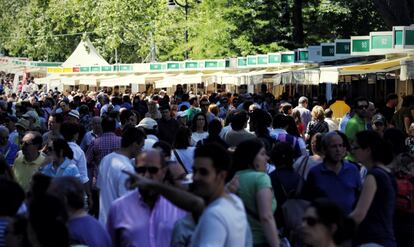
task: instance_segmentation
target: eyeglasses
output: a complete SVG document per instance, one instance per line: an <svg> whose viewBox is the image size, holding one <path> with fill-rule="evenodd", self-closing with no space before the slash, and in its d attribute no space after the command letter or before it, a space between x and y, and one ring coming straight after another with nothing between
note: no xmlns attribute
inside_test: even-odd
<svg viewBox="0 0 414 247"><path fill-rule="evenodd" d="M139 167L135 167L135 171L139 174L144 174L148 171L149 174L154 174L158 173L158 172L160 168L152 166L143 166Z"/></svg>
<svg viewBox="0 0 414 247"><path fill-rule="evenodd" d="M312 227L313 226L314 226L320 222L317 218L313 217L303 217L303 219L302 219L304 223L308 224L307 225Z"/></svg>

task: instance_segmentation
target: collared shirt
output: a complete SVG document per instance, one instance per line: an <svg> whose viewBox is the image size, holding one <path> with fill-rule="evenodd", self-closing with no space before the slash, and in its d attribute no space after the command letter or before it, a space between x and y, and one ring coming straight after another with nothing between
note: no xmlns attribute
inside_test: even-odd
<svg viewBox="0 0 414 247"><path fill-rule="evenodd" d="M80 144L81 149L86 153L88 148L91 144L98 136L99 135L95 134L92 130L86 133Z"/></svg>
<svg viewBox="0 0 414 247"><path fill-rule="evenodd" d="M99 211L99 221L104 224L106 224L107 216L111 205L114 200L124 195L128 192L127 188L125 187L125 183L129 176L121 171L125 170L133 173L134 169L133 164L129 158L124 155L120 154L116 152L112 152L103 158L99 166L99 175L97 178L97 186L100 190L99 197L100 210Z"/></svg>
<svg viewBox="0 0 414 247"><path fill-rule="evenodd" d="M107 228L113 242L114 246L126 246L135 247L139 246L152 247L170 247L171 239L174 225L178 219L183 218L187 213L175 206L161 195L154 205L152 209L144 202L138 190L134 191L115 201L112 205L108 215ZM116 245L116 239L119 239L120 242Z"/></svg>
<svg viewBox="0 0 414 247"><path fill-rule="evenodd" d="M336 100L329 108L333 111L333 115L332 118L334 119L338 119L342 118L350 111L350 107L344 102L346 101L340 100Z"/></svg>
<svg viewBox="0 0 414 247"><path fill-rule="evenodd" d="M73 152L73 159L72 159L75 165L78 167L80 175L80 181L84 184L88 182L89 180L87 170L87 165L85 156L84 151L80 148L79 144L78 146L75 142L68 142L68 146L69 145Z"/></svg>
<svg viewBox="0 0 414 247"><path fill-rule="evenodd" d="M18 182L26 192L29 190L30 184L33 174L35 174L38 170L46 158L46 157L43 153L39 153L39 155L35 160L30 162L25 159L23 154L22 151L19 151L14 163L13 168L13 172L17 182Z"/></svg>
<svg viewBox="0 0 414 247"><path fill-rule="evenodd" d="M10 142L17 145L19 144L18 138L18 134L17 130L15 130L9 134L9 140L8 138L9 142Z"/></svg>
<svg viewBox="0 0 414 247"><path fill-rule="evenodd" d="M52 177L71 176L80 179L81 176L79 172L78 167L74 164L72 160L66 158L63 162L63 163L56 167L53 166L53 162L40 169L41 173L42 173L48 176Z"/></svg>
<svg viewBox="0 0 414 247"><path fill-rule="evenodd" d="M3 148L0 147L0 152L5 158L9 166L13 165L14 161L16 157L16 155L19 149L17 145L8 141L7 145Z"/></svg>
<svg viewBox="0 0 414 247"><path fill-rule="evenodd" d="M108 154L120 149L121 145L121 137L117 136L112 132L106 132L108 133L103 133L100 137L96 138L91 144L88 149L86 156L88 167L92 167L96 168L100 163L104 156L108 155Z"/></svg>
<svg viewBox="0 0 414 247"><path fill-rule="evenodd" d="M328 169L324 163L319 164L311 169L307 177L306 185L304 187L304 194L308 199L313 200L321 197L329 199L335 203L347 214L351 213L356 203L361 186L361 181L360 174L356 166L346 161L342 161L342 166L338 174L333 171Z"/></svg>

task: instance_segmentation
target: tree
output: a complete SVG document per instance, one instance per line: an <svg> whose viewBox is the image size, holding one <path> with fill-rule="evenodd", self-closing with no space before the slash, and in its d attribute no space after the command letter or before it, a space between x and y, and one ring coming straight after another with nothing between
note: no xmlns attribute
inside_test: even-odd
<svg viewBox="0 0 414 247"><path fill-rule="evenodd" d="M407 26L413 23L414 15L414 0L391 0L393 1L385 0L373 0L376 7L383 18L388 28L392 28L392 26Z"/></svg>

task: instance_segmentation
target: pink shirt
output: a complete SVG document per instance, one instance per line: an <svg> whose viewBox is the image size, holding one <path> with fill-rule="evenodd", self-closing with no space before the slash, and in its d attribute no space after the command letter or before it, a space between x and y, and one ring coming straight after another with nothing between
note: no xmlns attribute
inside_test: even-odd
<svg viewBox="0 0 414 247"><path fill-rule="evenodd" d="M159 197L152 210L143 201L137 189L113 202L109 212L107 223L107 228L112 240L114 246L137 247L169 247L175 222L185 216L186 212L180 209L175 206L162 196ZM117 239L119 239L117 244Z"/></svg>

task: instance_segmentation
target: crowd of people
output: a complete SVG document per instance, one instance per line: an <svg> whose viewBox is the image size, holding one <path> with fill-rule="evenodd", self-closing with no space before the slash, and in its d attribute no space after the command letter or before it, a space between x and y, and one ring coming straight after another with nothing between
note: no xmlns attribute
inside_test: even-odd
<svg viewBox="0 0 414 247"><path fill-rule="evenodd" d="M292 101L285 97L276 99L264 86L258 94L217 92L206 95L195 95L178 85L174 95L169 95L163 90L152 93L121 93L118 88L96 92L60 92L56 89L43 92L33 86L22 87L17 94L2 90L0 98L0 246L24 247L31 246L142 246L146 247L223 246L306 246L323 247L346 246L377 247L414 246L414 95L403 96L400 109L398 95L390 94L381 108L361 97L350 101L343 96L329 103L322 99L313 100L303 96Z"/></svg>

